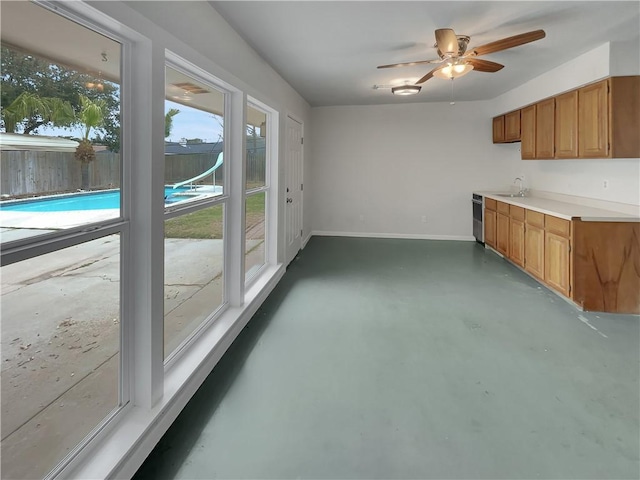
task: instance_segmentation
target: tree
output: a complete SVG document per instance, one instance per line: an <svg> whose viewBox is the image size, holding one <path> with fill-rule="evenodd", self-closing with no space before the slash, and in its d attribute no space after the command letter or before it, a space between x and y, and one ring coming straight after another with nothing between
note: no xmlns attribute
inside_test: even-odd
<svg viewBox="0 0 640 480"><path fill-rule="evenodd" d="M35 130L42 125L51 123L57 126L69 126L74 123L75 119L74 110L70 103L59 98L51 97L41 97L37 94L25 91L23 91L10 105L2 109L2 118L7 133L15 133L16 129L19 124L23 125L23 133L28 134Z"/></svg>
<svg viewBox="0 0 640 480"><path fill-rule="evenodd" d="M97 158L92 144L89 140L89 136L92 128L100 128L104 122L106 104L102 101L93 101L86 97L81 95L80 97L81 103L81 108L78 117L78 123L82 124L84 128L84 135L77 148L75 154L75 158L81 162L82 189L87 189L89 186L88 165Z"/></svg>
<svg viewBox="0 0 640 480"><path fill-rule="evenodd" d="M105 101L105 115L102 127L102 134L96 137L96 141L106 144L111 151L120 151L120 90L118 84L97 77L91 74L78 71L3 45L0 51L0 107L2 111L1 120L6 131L10 131L7 127L4 111L24 92L36 95L41 99L55 98L70 104L77 116L82 107L80 96L82 95L93 101ZM35 116L29 116L17 121L13 128L13 132L37 133L39 127L55 125L51 120ZM55 123L56 126L69 126L59 124ZM94 88L100 84L102 88Z"/></svg>
<svg viewBox="0 0 640 480"><path fill-rule="evenodd" d="M165 138L169 137L171 133L173 125L173 117L179 113L180 113L180 110L173 108L171 108L165 115Z"/></svg>

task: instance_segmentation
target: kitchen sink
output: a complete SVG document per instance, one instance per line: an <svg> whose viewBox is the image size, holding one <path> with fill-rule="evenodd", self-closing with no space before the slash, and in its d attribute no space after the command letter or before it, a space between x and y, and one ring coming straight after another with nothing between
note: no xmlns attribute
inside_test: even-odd
<svg viewBox="0 0 640 480"><path fill-rule="evenodd" d="M511 193L499 193L495 195L502 197L517 198L524 198L524 196L522 195Z"/></svg>

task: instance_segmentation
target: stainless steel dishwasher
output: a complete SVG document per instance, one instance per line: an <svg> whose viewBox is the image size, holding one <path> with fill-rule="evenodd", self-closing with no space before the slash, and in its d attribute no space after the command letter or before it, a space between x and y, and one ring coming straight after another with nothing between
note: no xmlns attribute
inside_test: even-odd
<svg viewBox="0 0 640 480"><path fill-rule="evenodd" d="M480 195L474 193L472 198L473 214L473 234L477 242L484 244L483 217L483 211L484 207L483 202L483 197Z"/></svg>

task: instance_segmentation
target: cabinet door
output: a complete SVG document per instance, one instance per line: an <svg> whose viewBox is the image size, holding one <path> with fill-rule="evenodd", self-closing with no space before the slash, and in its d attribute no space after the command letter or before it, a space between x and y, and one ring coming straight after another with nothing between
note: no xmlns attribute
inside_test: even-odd
<svg viewBox="0 0 640 480"><path fill-rule="evenodd" d="M496 242L496 250L502 254L508 257L509 249L509 216L499 213L497 215Z"/></svg>
<svg viewBox="0 0 640 480"><path fill-rule="evenodd" d="M522 267L524 267L525 230L524 221L512 218L510 220L509 251L509 258L516 264Z"/></svg>
<svg viewBox="0 0 640 480"><path fill-rule="evenodd" d="M555 131L555 97L536 104L535 131L535 154L537 159L554 159ZM523 143L524 146L524 138Z"/></svg>
<svg viewBox="0 0 640 480"><path fill-rule="evenodd" d="M521 110L521 159L536 159L536 106L532 105Z"/></svg>
<svg viewBox="0 0 640 480"><path fill-rule="evenodd" d="M485 210L484 224L485 232L485 243L495 249L496 247L496 212L491 210Z"/></svg>
<svg viewBox="0 0 640 480"><path fill-rule="evenodd" d="M504 140L507 142L512 142L519 141L521 137L521 114L520 110L519 110L505 114L505 135Z"/></svg>
<svg viewBox="0 0 640 480"><path fill-rule="evenodd" d="M578 90L574 91L555 97L555 158L578 158Z"/></svg>
<svg viewBox="0 0 640 480"><path fill-rule="evenodd" d="M504 143L505 139L505 116L501 114L501 116L493 118L493 143Z"/></svg>
<svg viewBox="0 0 640 480"><path fill-rule="evenodd" d="M569 285L570 271L569 238L547 231L545 233L545 280L548 285L562 294L568 297L570 293Z"/></svg>
<svg viewBox="0 0 640 480"><path fill-rule="evenodd" d="M525 270L541 280L544 280L544 252L545 234L544 229L527 223L525 233Z"/></svg>
<svg viewBox="0 0 640 480"><path fill-rule="evenodd" d="M608 82L607 80L578 89L578 154L580 158L605 158L608 154Z"/></svg>

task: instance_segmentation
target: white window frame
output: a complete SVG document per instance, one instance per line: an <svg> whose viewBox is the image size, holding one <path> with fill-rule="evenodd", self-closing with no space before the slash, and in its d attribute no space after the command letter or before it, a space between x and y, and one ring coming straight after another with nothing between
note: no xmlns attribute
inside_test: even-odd
<svg viewBox="0 0 640 480"><path fill-rule="evenodd" d="M83 2L56 2L33 0L35 4L99 34L118 42L121 46L120 83L120 118L121 140L120 162L121 168L120 195L120 215L112 219L41 235L4 243L0 247L2 265L7 265L58 251L115 234L120 234L120 311L118 405L106 416L47 474L45 478L54 478L88 458L90 452L86 445L104 440L120 416L132 408L132 351L133 347L132 336L134 328L131 312L131 270L129 265L131 234L131 193L132 126L130 105L135 86L131 68L133 64L133 49L146 41L144 37Z"/></svg>
<svg viewBox="0 0 640 480"><path fill-rule="evenodd" d="M206 319L164 359L165 372L173 367L185 352L210 325L226 311L229 306L228 294L230 286L227 280L228 257L229 252L227 238L229 224L232 220L229 215L229 209L231 169L229 165L231 157L231 150L227 139L230 135L230 123L227 118L231 117L230 98L234 88L197 66L169 50L165 50L165 68L169 67L191 78L208 87L218 91L224 95L223 130L223 153L225 160L222 195L184 203L178 203L165 207L164 220L167 220L199 211L206 208L222 205L223 211L223 288L222 303L208 315ZM164 341L164 311L163 313L163 343Z"/></svg>
<svg viewBox="0 0 640 480"><path fill-rule="evenodd" d="M265 176L265 183L262 187L254 188L247 190L245 185L245 200L251 196L264 192L265 196L264 215L265 230L264 233L264 263L249 277L245 277L245 288L250 288L269 265L276 265L276 258L271 254L271 250L275 250L277 242L277 232L271 226L277 217L273 212L277 210L277 196L272 194L273 190L272 185L274 182L273 173L278 171L277 166L273 165L278 157L277 142L277 132L278 112L267 105L252 97L247 97L247 106L264 113L266 117L266 123ZM270 207L274 201L276 204L276 209ZM246 170L246 159L244 167ZM246 233L246 223L245 225L245 235Z"/></svg>

